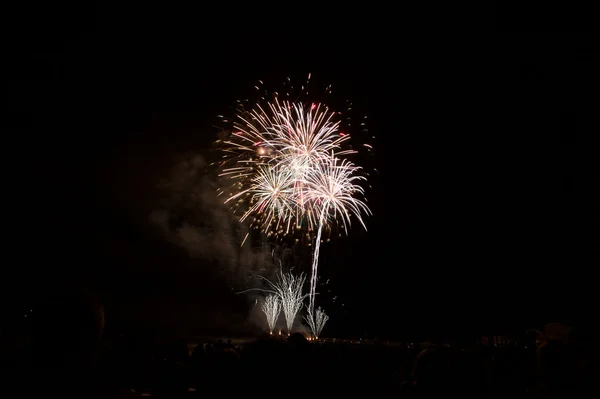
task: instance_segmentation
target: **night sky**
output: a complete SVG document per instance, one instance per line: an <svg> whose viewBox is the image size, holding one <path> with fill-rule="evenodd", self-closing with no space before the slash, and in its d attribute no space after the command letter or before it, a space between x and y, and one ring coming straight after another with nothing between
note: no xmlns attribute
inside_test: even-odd
<svg viewBox="0 0 600 399"><path fill-rule="evenodd" d="M598 264L596 217L592 212L592 188L598 177L592 170L593 94L598 65L589 34L496 34L482 44L440 36L356 28L291 34L263 22L244 30L235 22L213 28L210 16L177 11L122 10L118 13L84 9L75 21L55 10L49 20L42 10L19 26L18 37L9 47L8 100L9 141L5 141L5 188L8 246L2 281L7 320L67 287L87 287L103 298L109 323L116 328L143 326L189 332L210 332L244 323L253 300L232 293L239 281L214 260L192 255L164 238L152 223L151 214L161 208L165 193L156 188L178 162L196 154L204 156L215 137L216 114L227 114L236 100L248 97L259 78L275 89L287 77L302 81L310 72L317 85L332 84L334 101L351 100L358 112L368 116L379 172L368 198L375 215L367 220L367 234L356 228L349 235L323 247L321 270L337 300L330 304L331 335L376 335L394 338L412 334L471 334L533 326L551 320L581 322L589 310L591 275Z"/></svg>

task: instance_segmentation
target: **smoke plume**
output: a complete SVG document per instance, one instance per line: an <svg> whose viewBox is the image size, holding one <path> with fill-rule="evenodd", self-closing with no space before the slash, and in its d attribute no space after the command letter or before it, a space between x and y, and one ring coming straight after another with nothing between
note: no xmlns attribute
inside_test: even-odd
<svg viewBox="0 0 600 399"><path fill-rule="evenodd" d="M168 241L186 250L192 258L201 259L203 264L208 265L230 280L233 285L239 288L248 288L247 284L253 275L269 273L273 263L270 251L264 246L253 246L249 241L241 246L249 230L237 220L224 203L224 198L217 195L218 183L215 172L210 170L205 159L202 155L195 154L181 158L160 185L162 200L159 208L150 213L150 220Z"/></svg>

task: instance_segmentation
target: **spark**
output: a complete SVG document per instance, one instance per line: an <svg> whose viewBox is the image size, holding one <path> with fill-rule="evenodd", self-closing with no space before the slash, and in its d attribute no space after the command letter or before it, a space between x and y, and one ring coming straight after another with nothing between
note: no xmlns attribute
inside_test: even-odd
<svg viewBox="0 0 600 399"><path fill-rule="evenodd" d="M248 234L247 232L241 244L240 243L240 247L242 247L247 239L249 235L249 231Z"/></svg>

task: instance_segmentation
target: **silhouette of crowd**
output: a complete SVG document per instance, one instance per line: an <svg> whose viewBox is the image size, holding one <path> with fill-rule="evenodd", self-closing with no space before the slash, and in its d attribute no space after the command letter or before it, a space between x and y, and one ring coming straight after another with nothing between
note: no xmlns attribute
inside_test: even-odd
<svg viewBox="0 0 600 399"><path fill-rule="evenodd" d="M244 345L234 345L229 341L201 342L191 349L186 341L178 340L160 342L149 336L107 338L103 336L104 318L102 305L84 296L65 296L54 301L35 320L30 353L19 356L30 356L31 376L36 381L28 388L40 391L38 397L54 395L97 398L198 398L216 395L256 394L289 397L360 395L376 398L429 398L453 395L463 398L520 398L533 399L582 397L593 394L598 375L594 348L573 341L553 340L528 347L513 344L454 346L427 344L415 344L398 346L309 342L299 333L286 338L266 335ZM3 367L15 367L26 363L4 357Z"/></svg>

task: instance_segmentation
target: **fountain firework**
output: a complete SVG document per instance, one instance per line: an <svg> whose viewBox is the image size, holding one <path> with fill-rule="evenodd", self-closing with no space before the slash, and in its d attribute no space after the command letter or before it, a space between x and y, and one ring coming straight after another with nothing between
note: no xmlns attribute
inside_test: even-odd
<svg viewBox="0 0 600 399"><path fill-rule="evenodd" d="M285 317L288 336L291 332L295 318L302 307L303 301L309 294L303 294L303 287L306 280L305 274L301 273L296 277L291 271L286 273L280 268L277 273L275 282L274 282L260 275L259 278L267 282L269 286L268 290L259 288L246 290L239 293L257 290L269 293L278 300Z"/></svg>
<svg viewBox="0 0 600 399"><path fill-rule="evenodd" d="M269 329L269 333L272 334L274 328L277 320L279 316L281 308L281 303L278 297L273 294L269 294L265 299L261 307L262 310L266 317Z"/></svg>
<svg viewBox="0 0 600 399"><path fill-rule="evenodd" d="M329 316L319 307L313 312L309 306L307 310L308 313L305 319L309 325L313 334L314 339L318 339L326 323L329 319Z"/></svg>

